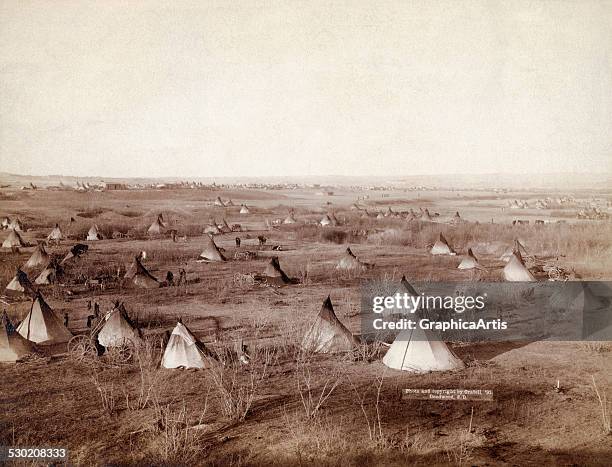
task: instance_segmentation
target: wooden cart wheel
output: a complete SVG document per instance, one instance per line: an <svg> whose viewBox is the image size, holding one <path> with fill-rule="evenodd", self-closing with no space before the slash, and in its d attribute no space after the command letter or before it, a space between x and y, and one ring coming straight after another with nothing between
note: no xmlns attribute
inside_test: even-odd
<svg viewBox="0 0 612 467"><path fill-rule="evenodd" d="M128 338L124 338L119 341L113 343L113 346L107 348L107 353L111 362L119 364L127 363L131 360L134 353L133 349L134 345L132 341Z"/></svg>
<svg viewBox="0 0 612 467"><path fill-rule="evenodd" d="M69 355L77 361L81 362L94 360L97 356L97 351L89 336L83 335L77 335L70 339L67 345Z"/></svg>

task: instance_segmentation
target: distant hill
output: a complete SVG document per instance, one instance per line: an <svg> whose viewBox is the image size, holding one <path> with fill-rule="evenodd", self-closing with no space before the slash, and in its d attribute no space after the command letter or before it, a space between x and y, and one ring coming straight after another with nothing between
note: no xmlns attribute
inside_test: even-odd
<svg viewBox="0 0 612 467"><path fill-rule="evenodd" d="M146 184L183 181L224 184L245 183L284 183L317 184L324 186L365 186L370 185L404 187L419 186L464 189L500 188L513 189L549 189L562 190L583 189L606 190L612 187L612 173L585 174L569 174L559 173L537 174L477 174L411 175L407 176L393 175L388 177L374 176L326 176L218 177L121 178L88 176L79 177L59 175L32 176L0 172L0 184L15 186L27 185L31 182L42 187L61 183L75 185L77 181L93 183L105 182L138 183Z"/></svg>

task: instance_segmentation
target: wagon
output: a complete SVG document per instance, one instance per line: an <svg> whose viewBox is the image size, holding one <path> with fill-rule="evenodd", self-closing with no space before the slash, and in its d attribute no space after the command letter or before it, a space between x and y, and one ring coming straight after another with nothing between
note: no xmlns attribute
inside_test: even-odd
<svg viewBox="0 0 612 467"><path fill-rule="evenodd" d="M97 337L105 322L104 318L99 318L91 328L88 333L78 334L71 338L67 345L68 356L76 361L94 363L98 361L110 364L125 364L130 362L134 354L135 343L128 338L123 338L112 345L105 348L98 344Z"/></svg>

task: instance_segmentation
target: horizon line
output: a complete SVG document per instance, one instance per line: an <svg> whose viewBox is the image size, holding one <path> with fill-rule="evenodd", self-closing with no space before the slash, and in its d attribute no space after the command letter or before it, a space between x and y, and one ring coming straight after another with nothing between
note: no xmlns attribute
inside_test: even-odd
<svg viewBox="0 0 612 467"><path fill-rule="evenodd" d="M459 172L431 173L398 174L378 175L374 174L370 175L319 174L262 175L214 175L210 176L196 175L173 175L161 176L157 175L147 176L146 175L134 176L127 175L123 176L81 175L60 174L56 173L48 174L25 174L0 171L0 176L31 177L55 177L78 178L96 178L104 181L104 179L154 179L158 180L171 179L182 179L186 180L199 179L244 179L287 178L386 178L390 177L396 179L416 177L472 176L510 175L523 176L531 176L564 175L568 176L587 175L612 176L612 171L601 171L567 172L563 171L537 172L477 172L473 173Z"/></svg>

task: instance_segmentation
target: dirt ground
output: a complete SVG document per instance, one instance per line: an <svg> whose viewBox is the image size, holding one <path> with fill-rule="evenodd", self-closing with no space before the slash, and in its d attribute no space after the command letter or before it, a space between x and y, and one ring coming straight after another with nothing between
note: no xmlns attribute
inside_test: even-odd
<svg viewBox="0 0 612 467"><path fill-rule="evenodd" d="M61 257L78 241L89 245L89 251L70 267L64 284L41 287L44 297L58 315L68 314L71 332L86 333L87 301L97 301L105 312L119 299L150 339L129 365L121 365L102 359L81 363L67 353L65 344L42 349L42 355L21 363L0 365L0 445L67 447L74 465L124 464L291 465L611 465L612 435L609 431L612 390L612 343L556 342L548 341L474 344L448 343L467 366L462 370L421 375L387 369L380 361L385 348L365 349L361 359L337 355L303 356L299 349L301 338L329 294L339 319L355 334L360 333L361 282L365 279L424 281L502 280L500 254L518 237L536 258L538 280L548 280L546 269L553 266L572 275L573 279L612 280L612 227L609 221L575 220L573 207L552 210L508 209L508 200L556 197L562 193L500 193L477 191L410 191L368 192L336 188L333 196L318 194L318 190L159 190L92 192L1 190L1 216L20 217L26 228L23 237L33 245L45 238L57 221L70 238L46 250ZM221 354L243 339L253 359L248 367L228 365L225 369L183 370L160 369L159 336L173 328L180 317L207 347ZM147 251L146 268L162 281L168 271L187 270L188 285L144 291L128 287L119 279L138 251ZM495 400L466 402L402 400L402 388L491 388ZM426 249L442 231L460 254L471 247L487 271L476 273L456 270L461 256L435 258ZM215 241L229 260L223 263L197 262L205 241L202 230L211 220L241 225L243 231L217 235ZM434 223L407 223L404 219L367 217L349 207L362 195L370 196L358 202L370 212L426 208L439 215ZM250 281L250 274L261 274L272 256L278 256L283 269L297 284L277 288ZM34 249L0 251L0 285L3 289ZM348 245L359 258L374 265L363 273L338 272L334 266ZM165 235L151 239L144 233L160 212L178 234L177 243ZM28 300L5 300L1 306L15 322L23 319L31 306ZM109 237L120 231L124 237L85 243L83 236L94 222ZM268 229L265 220L284 219L292 208L299 223ZM332 210L342 225L336 228L322 228L313 223ZM583 191L575 196L585 200L610 195ZM217 196L236 205L224 208L211 205ZM100 279L105 288L83 284L83 278ZM448 223L457 210L466 222L458 225ZM247 250L257 255L249 260L235 255ZM267 236L266 248L259 248L257 235ZM529 225L511 225L514 219L530 220ZM242 203L249 206L250 214L238 214ZM547 224L534 226L535 219L545 220Z"/></svg>

